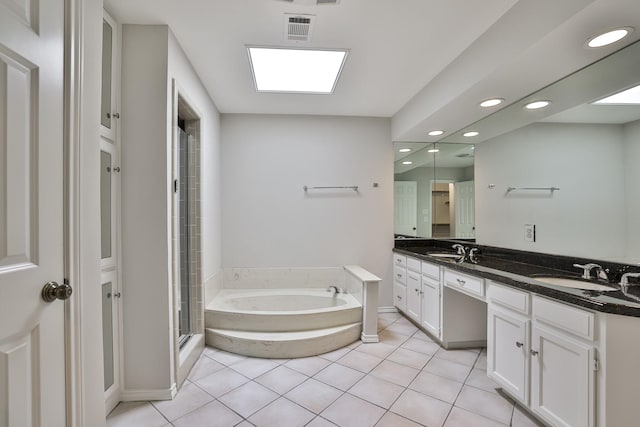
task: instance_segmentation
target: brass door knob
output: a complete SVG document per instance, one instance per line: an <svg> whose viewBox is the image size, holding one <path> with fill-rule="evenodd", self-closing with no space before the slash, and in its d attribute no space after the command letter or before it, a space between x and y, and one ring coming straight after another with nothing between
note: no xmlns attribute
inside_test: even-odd
<svg viewBox="0 0 640 427"><path fill-rule="evenodd" d="M57 299L64 300L68 299L72 293L72 287L68 283L64 283L61 285L53 281L45 283L41 294L44 301L48 302L52 302Z"/></svg>

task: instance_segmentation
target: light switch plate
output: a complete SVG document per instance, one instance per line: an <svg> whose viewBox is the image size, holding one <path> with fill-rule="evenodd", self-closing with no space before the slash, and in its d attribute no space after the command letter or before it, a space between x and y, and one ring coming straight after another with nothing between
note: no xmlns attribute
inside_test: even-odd
<svg viewBox="0 0 640 427"><path fill-rule="evenodd" d="M533 224L525 224L524 229L524 238L526 242L536 242L535 225Z"/></svg>

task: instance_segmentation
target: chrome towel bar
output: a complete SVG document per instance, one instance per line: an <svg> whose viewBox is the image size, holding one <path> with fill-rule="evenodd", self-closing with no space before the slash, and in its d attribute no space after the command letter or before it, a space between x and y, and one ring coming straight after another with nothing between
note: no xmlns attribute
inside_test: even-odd
<svg viewBox="0 0 640 427"><path fill-rule="evenodd" d="M553 192L561 189L557 187L508 187L507 189L507 193L512 192L510 191L529 190L534 190L549 191Z"/></svg>
<svg viewBox="0 0 640 427"><path fill-rule="evenodd" d="M320 186L310 187L305 185L303 188L306 193L309 190L314 190L335 189L350 189L356 192L358 191L358 186Z"/></svg>

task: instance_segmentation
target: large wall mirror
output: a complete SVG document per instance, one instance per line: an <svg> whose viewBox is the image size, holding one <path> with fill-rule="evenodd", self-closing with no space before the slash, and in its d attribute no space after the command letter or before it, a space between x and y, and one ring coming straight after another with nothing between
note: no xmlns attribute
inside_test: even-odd
<svg viewBox="0 0 640 427"><path fill-rule="evenodd" d="M477 243L528 251L600 259L640 265L640 96L640 42L637 42L463 129L446 140L461 143L470 140L457 135L473 130L480 133L474 140L472 179L475 183L475 235ZM426 225L426 219L436 217L419 195L416 203L417 221L415 236L436 237L441 233L436 224ZM428 179L418 178L418 167L408 170L401 169L403 159L396 158L396 181L417 182L419 194L421 181L440 181L437 156L433 156L434 167ZM533 100L548 100L552 103L546 108L528 111L523 106ZM452 145L463 154L464 145L435 143L421 147L418 151L440 149ZM635 99L607 98L635 87ZM535 241L525 238L525 227L535 225ZM412 234L405 228L398 234ZM401 147L396 144L396 154Z"/></svg>
<svg viewBox="0 0 640 427"><path fill-rule="evenodd" d="M394 232L397 237L452 238L473 238L475 234L474 159L474 146L469 144L443 143L419 143L397 142L394 145L395 156L394 171Z"/></svg>

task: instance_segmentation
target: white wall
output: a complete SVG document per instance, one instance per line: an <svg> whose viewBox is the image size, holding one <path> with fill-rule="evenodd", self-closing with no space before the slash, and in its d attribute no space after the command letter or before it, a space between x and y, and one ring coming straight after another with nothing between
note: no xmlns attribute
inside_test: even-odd
<svg viewBox="0 0 640 427"><path fill-rule="evenodd" d="M124 345L124 390L169 390L172 384L170 356L172 352L169 330L169 263L167 191L169 185L166 111L169 100L167 89L167 72L168 26L123 25L122 77L122 254Z"/></svg>
<svg viewBox="0 0 640 427"><path fill-rule="evenodd" d="M220 270L220 218L219 113L167 26L123 25L122 85L122 253L124 344L124 393L134 397L135 393L162 393L170 390L174 383L172 327L173 317L171 279L171 187L172 101L171 90L173 77L201 116L202 129L201 134L203 185L209 192L203 196L203 280Z"/></svg>
<svg viewBox="0 0 640 427"><path fill-rule="evenodd" d="M630 262L640 264L640 155L640 120L623 126L624 143L625 175L625 185L626 217L627 256Z"/></svg>
<svg viewBox="0 0 640 427"><path fill-rule="evenodd" d="M625 238L624 180L622 127L618 125L582 125L537 123L477 145L475 152L476 200L476 234L478 243L516 249L596 258L619 259L624 256ZM521 187L559 187L560 191L554 192L522 191L505 194L508 186ZM533 222L536 226L537 241L532 243L524 242L524 226ZM489 184L495 184L495 189L488 189Z"/></svg>
<svg viewBox="0 0 640 427"><path fill-rule="evenodd" d="M358 264L382 278L380 305L392 306L391 277L391 250L393 246L393 155L389 119L368 118L223 114L222 118L223 222L223 267L334 267L349 264ZM349 190L303 192L303 186L338 186L359 185L359 194ZM380 184L378 188L373 188L374 181Z"/></svg>
<svg viewBox="0 0 640 427"><path fill-rule="evenodd" d="M169 31L169 66L168 91L171 87L171 79L175 78L178 83L181 93L186 96L192 107L196 109L201 118L201 160L202 164L201 173L201 187L204 191L201 195L202 222L201 229L202 253L202 278L204 282L220 272L222 259L221 220L221 150L220 115L216 106L209 96L187 57L172 32ZM171 109L168 105L168 126L167 131L171 133Z"/></svg>

